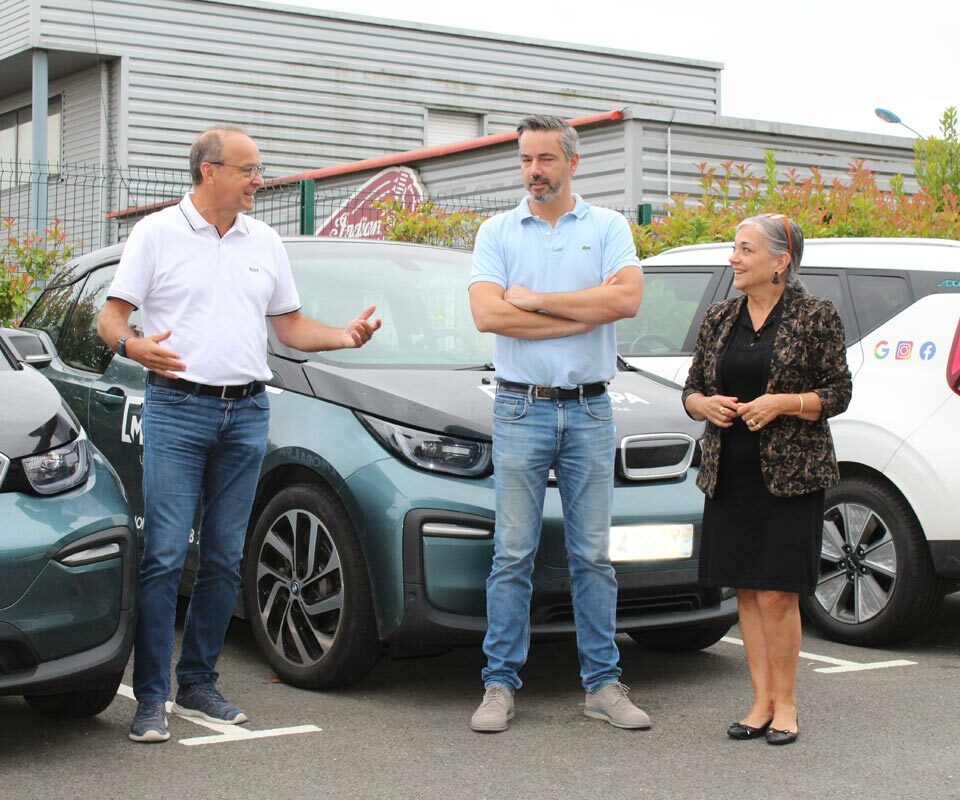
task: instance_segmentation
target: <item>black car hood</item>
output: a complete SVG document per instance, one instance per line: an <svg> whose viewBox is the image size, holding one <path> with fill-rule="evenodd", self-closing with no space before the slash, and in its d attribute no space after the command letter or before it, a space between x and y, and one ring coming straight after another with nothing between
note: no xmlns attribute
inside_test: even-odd
<svg viewBox="0 0 960 800"><path fill-rule="evenodd" d="M12 459L48 450L67 443L76 438L79 432L75 423L65 412L61 399L53 385L42 375L31 368L26 369L0 372L0 453Z"/></svg>
<svg viewBox="0 0 960 800"><path fill-rule="evenodd" d="M492 408L495 385L492 372L415 369L386 369L342 368L316 362L304 364L304 372L315 395L325 400L415 428L470 438L488 440L492 437ZM702 435L703 425L690 419L682 409L679 389L634 372L619 372L609 388L613 401L615 422L619 436L647 433L685 433L697 439Z"/></svg>

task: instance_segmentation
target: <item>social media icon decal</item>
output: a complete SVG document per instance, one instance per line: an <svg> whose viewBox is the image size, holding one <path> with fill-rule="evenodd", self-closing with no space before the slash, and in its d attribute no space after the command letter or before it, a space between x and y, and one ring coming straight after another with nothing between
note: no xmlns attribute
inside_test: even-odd
<svg viewBox="0 0 960 800"><path fill-rule="evenodd" d="M881 360L886 358L889 354L890 351L886 340L879 340L874 347L874 354L876 358Z"/></svg>
<svg viewBox="0 0 960 800"><path fill-rule="evenodd" d="M920 346L919 351L919 356L921 360L928 361L934 357L937 349L935 343L931 341L927 341Z"/></svg>
<svg viewBox="0 0 960 800"><path fill-rule="evenodd" d="M895 359L898 360L909 360L911 357L913 349L913 342L909 340L902 340L897 343Z"/></svg>

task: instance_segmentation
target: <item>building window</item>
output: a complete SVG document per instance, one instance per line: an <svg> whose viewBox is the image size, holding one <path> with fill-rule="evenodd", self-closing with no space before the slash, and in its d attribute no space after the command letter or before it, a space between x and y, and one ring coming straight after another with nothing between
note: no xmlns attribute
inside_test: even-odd
<svg viewBox="0 0 960 800"><path fill-rule="evenodd" d="M431 147L476 138L483 135L483 116L478 114L428 109L427 114L425 145Z"/></svg>
<svg viewBox="0 0 960 800"><path fill-rule="evenodd" d="M28 106L9 112L0 114L0 161L15 162L30 162L34 160L32 150L32 106ZM62 105L60 96L48 100L48 135L46 160L50 165L60 166Z"/></svg>

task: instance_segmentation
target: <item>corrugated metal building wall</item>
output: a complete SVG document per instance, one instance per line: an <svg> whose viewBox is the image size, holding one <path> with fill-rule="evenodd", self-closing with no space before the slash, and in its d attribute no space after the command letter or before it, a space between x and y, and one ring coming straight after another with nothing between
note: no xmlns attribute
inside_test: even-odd
<svg viewBox="0 0 960 800"><path fill-rule="evenodd" d="M0 60L28 48L30 41L31 3L27 0L0 0Z"/></svg>
<svg viewBox="0 0 960 800"><path fill-rule="evenodd" d="M427 109L477 113L486 133L511 129L521 114L542 111L571 117L637 103L661 103L667 106L716 113L719 103L720 64L619 52L363 18L235 0L167 0L96 0L35 0L39 38L34 44L52 51L91 51L95 44L102 57L122 57L125 74L128 165L182 167L185 150L198 130L213 121L235 122L249 127L275 175L413 149L424 145ZM31 0L5 3L23 9ZM64 139L77 133L65 128Z"/></svg>

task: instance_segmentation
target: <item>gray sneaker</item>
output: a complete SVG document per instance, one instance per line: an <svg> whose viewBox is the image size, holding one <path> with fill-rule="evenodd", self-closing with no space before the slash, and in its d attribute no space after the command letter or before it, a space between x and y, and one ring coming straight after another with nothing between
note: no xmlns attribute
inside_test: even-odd
<svg viewBox="0 0 960 800"><path fill-rule="evenodd" d="M224 698L212 683L200 683L179 687L173 707L173 711L184 716L198 717L210 722L225 724L240 724L247 721L247 716L239 707Z"/></svg>
<svg viewBox="0 0 960 800"><path fill-rule="evenodd" d="M500 732L506 730L509 722L514 717L514 700L513 693L508 687L501 685L492 685L486 688L484 697L480 705L471 718L470 723L471 729L477 732Z"/></svg>
<svg viewBox="0 0 960 800"><path fill-rule="evenodd" d="M167 727L167 721L165 713L165 704L161 702L139 702L128 736L131 741L142 743L154 743L167 741L170 737Z"/></svg>
<svg viewBox="0 0 960 800"><path fill-rule="evenodd" d="M631 729L645 729L651 727L651 720L645 712L633 704L629 697L629 688L621 683L613 683L604 686L596 692L586 692L584 714L589 717L603 720L618 728Z"/></svg>

